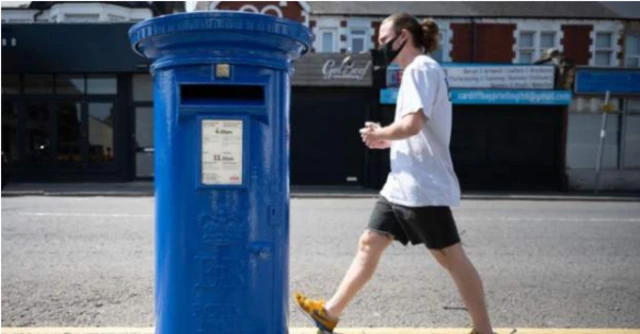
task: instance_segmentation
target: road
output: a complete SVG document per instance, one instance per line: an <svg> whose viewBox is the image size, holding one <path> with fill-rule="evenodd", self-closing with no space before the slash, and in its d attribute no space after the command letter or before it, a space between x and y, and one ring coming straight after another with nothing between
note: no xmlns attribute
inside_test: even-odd
<svg viewBox="0 0 640 334"><path fill-rule="evenodd" d="M496 327L575 327L640 328L640 202L488 201L470 200L454 210L465 248L484 280L491 316ZM92 327L119 326L144 327L153 326L153 198L79 197L4 197L2 204L2 327ZM469 327L467 312L458 309L462 304L453 283L423 247L405 247L395 244L384 255L377 274L344 315L341 325L345 327ZM356 241L366 224L374 199L292 199L291 204L291 291L302 290L313 295L328 298L350 263L356 248ZM311 324L294 307L291 302L291 326L307 327Z"/></svg>

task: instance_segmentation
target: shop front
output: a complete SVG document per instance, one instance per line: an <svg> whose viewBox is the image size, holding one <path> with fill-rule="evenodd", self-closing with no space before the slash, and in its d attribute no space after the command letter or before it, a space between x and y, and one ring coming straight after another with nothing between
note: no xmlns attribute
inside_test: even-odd
<svg viewBox="0 0 640 334"><path fill-rule="evenodd" d="M448 78L450 99L453 105L453 127L450 147L455 169L463 190L520 190L524 191L541 190L560 190L566 187L564 168L566 125L566 110L571 101L571 91L554 90L554 67L549 66L463 64L444 64L444 68ZM381 107L379 117L385 122L393 118L396 97L401 75L399 70L389 69L387 73L386 87L380 90ZM378 174L382 178L375 184L379 186L386 176L388 169L388 155L381 155L383 168Z"/></svg>
<svg viewBox="0 0 640 334"><path fill-rule="evenodd" d="M638 191L640 187L640 70L631 68L607 68L581 67L576 71L575 94L569 110L566 172L571 190L584 191ZM606 102L612 108L604 115ZM601 134L605 135L601 141ZM609 98L607 102L607 91Z"/></svg>
<svg viewBox="0 0 640 334"><path fill-rule="evenodd" d="M292 82L291 113L290 128L291 134L291 185L343 186L358 186L363 184L364 180L366 157L366 149L362 142L358 131L370 116L373 104L377 104L375 92L372 87L372 63L370 54L356 55L349 57L339 54L316 54L308 55L296 62Z"/></svg>
<svg viewBox="0 0 640 334"><path fill-rule="evenodd" d="M3 47L2 68L2 150L9 162L8 167L13 182L66 181L120 181L133 179L132 100L132 75L137 72L142 73L146 71L144 61L133 53L128 46L126 33L131 24L3 24L2 38L13 42Z"/></svg>

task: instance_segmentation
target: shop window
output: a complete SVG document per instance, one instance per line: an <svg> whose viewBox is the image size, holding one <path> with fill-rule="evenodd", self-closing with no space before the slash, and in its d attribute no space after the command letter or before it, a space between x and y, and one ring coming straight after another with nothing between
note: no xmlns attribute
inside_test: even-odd
<svg viewBox="0 0 640 334"><path fill-rule="evenodd" d="M83 75L70 75L58 74L55 78L55 84L56 94L75 95L83 95L86 91L86 81Z"/></svg>
<svg viewBox="0 0 640 334"><path fill-rule="evenodd" d="M113 119L114 113L113 109L114 107L113 103L88 103L88 114L89 162L109 162L113 160L114 154L114 141L113 132L114 121Z"/></svg>
<svg viewBox="0 0 640 334"><path fill-rule="evenodd" d="M600 134L602 118L602 114L588 114L570 113L569 119L567 145L567 167L573 169L594 169L596 165L596 161L599 147ZM603 154L602 168L614 169L618 169L618 157L619 147L618 143L619 119L618 121L619 114L609 114L608 119Z"/></svg>
<svg viewBox="0 0 640 334"><path fill-rule="evenodd" d="M640 168L640 114L630 114L625 116L625 138L623 167L628 168Z"/></svg>
<svg viewBox="0 0 640 334"><path fill-rule="evenodd" d="M625 103L626 104L625 107L626 111L636 113L640 113L640 99L627 99Z"/></svg>
<svg viewBox="0 0 640 334"><path fill-rule="evenodd" d="M82 111L81 104L76 102L56 102L57 118L57 149L56 160L60 162L82 162L82 136L81 132L82 118Z"/></svg>
<svg viewBox="0 0 640 334"><path fill-rule="evenodd" d="M152 77L148 74L137 74L133 76L133 97L134 101L139 102L145 102L153 100L153 84Z"/></svg>
<svg viewBox="0 0 640 334"><path fill-rule="evenodd" d="M634 34L632 35L628 35L625 40L625 67L640 67L640 34Z"/></svg>
<svg viewBox="0 0 640 334"><path fill-rule="evenodd" d="M625 130L624 133L624 147L623 160L622 164L624 168L640 168L640 99L627 99L625 103L625 117L623 122Z"/></svg>
<svg viewBox="0 0 640 334"><path fill-rule="evenodd" d="M53 94L54 86L54 79L53 75L27 74L24 77L24 94Z"/></svg>
<svg viewBox="0 0 640 334"><path fill-rule="evenodd" d="M18 161L17 133L18 125L18 111L16 103L5 99L2 102L2 117L1 121L2 127L2 151L7 159L10 161Z"/></svg>
<svg viewBox="0 0 640 334"><path fill-rule="evenodd" d="M2 94L19 94L20 92L20 79L19 75L15 74L3 74L2 77Z"/></svg>
<svg viewBox="0 0 640 334"><path fill-rule="evenodd" d="M51 114L49 102L33 101L28 101L26 105L25 143L25 148L27 161L33 163L44 163L52 161L52 146L53 140L51 132Z"/></svg>
<svg viewBox="0 0 640 334"><path fill-rule="evenodd" d="M117 94L117 80L115 76L88 75L87 80L87 94Z"/></svg>

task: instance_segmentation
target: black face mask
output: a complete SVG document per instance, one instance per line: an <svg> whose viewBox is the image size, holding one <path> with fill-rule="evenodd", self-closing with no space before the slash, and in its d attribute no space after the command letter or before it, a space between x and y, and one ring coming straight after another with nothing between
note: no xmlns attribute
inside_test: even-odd
<svg viewBox="0 0 640 334"><path fill-rule="evenodd" d="M387 65L390 65L401 51L405 45L406 44L406 40L403 42L397 50L393 50L392 47L393 43L401 36L397 34L397 36L383 45L382 45L380 49L382 52L385 59Z"/></svg>

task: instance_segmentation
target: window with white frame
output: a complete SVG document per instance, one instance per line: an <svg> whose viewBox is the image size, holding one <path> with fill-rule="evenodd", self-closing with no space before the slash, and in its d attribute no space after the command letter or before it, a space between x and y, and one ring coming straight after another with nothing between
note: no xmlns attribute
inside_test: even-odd
<svg viewBox="0 0 640 334"><path fill-rule="evenodd" d="M337 52L336 50L337 34L336 30L320 30L320 52L329 53Z"/></svg>
<svg viewBox="0 0 640 334"><path fill-rule="evenodd" d="M356 54L360 53L368 49L369 46L367 42L367 38L368 34L365 28L355 28L350 31L350 37L349 46L351 53Z"/></svg>
<svg viewBox="0 0 640 334"><path fill-rule="evenodd" d="M549 49L556 48L556 42L555 44L556 36L556 32L540 32L539 37L539 45L537 57L541 57L544 52Z"/></svg>
<svg viewBox="0 0 640 334"><path fill-rule="evenodd" d="M448 31L446 30L440 30L439 35L439 44L438 48L431 53L431 57L438 62L442 62L447 61L447 59L446 54L447 56L449 52L449 48Z"/></svg>
<svg viewBox="0 0 640 334"><path fill-rule="evenodd" d="M631 35L627 35L625 39L625 67L640 67L640 34L633 34Z"/></svg>
<svg viewBox="0 0 640 334"><path fill-rule="evenodd" d="M550 31L543 31L539 32L533 31L522 31L519 33L518 44L518 50L517 55L519 63L532 63L542 56L545 51L552 48L556 48L556 32Z"/></svg>
<svg viewBox="0 0 640 334"><path fill-rule="evenodd" d="M594 60L593 62L595 66L611 66L614 52L613 48L614 44L613 32L596 32L595 45Z"/></svg>

